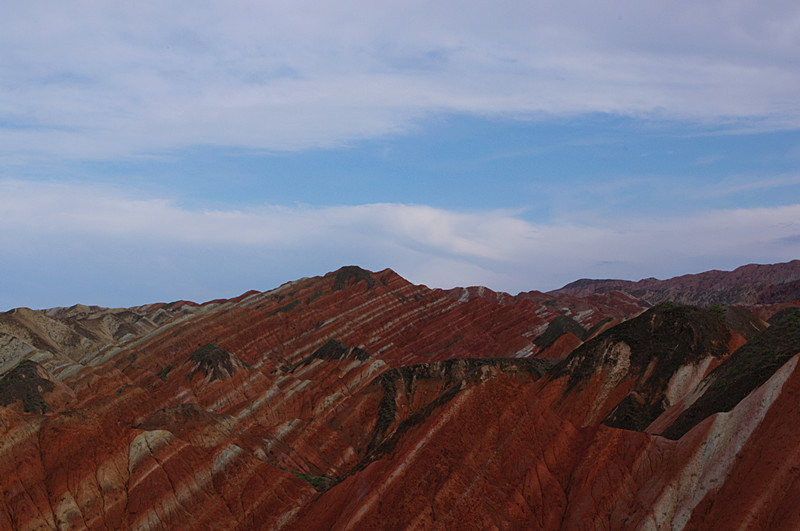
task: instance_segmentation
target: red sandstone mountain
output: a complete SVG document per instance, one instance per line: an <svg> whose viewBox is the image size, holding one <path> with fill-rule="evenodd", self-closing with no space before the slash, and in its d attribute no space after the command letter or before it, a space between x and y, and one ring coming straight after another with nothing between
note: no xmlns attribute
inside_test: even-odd
<svg viewBox="0 0 800 531"><path fill-rule="evenodd" d="M732 273L709 272L640 294L585 287L512 296L480 288L436 290L410 284L389 269L375 274L355 267L203 305L181 302L118 310L81 306L43 311L20 309L0 314L0 529L101 528L124 529L372 529L395 528L656 529L799 528L800 465L800 371L795 370L800 350L800 310L788 305L797 262L773 266L747 266ZM756 308L769 324L744 307L705 309L655 301L655 294L691 292L694 302L718 302L719 292L760 294L741 303L767 305L779 291L781 304Z"/></svg>
<svg viewBox="0 0 800 531"><path fill-rule="evenodd" d="M800 259L785 263L770 265L752 264L740 267L732 271L721 271L715 270L697 274L684 275L666 280L650 278L637 281L580 279L550 293L553 294L567 294L581 297L614 291L620 291L632 294L653 304L668 301L684 304L707 306L718 304L727 305L768 305L778 303L789 303L800 300Z"/></svg>

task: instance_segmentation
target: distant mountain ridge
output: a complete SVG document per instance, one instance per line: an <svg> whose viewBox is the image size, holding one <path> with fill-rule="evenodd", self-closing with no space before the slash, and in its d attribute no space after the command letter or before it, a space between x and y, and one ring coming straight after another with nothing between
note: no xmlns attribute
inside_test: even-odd
<svg viewBox="0 0 800 531"><path fill-rule="evenodd" d="M583 297L616 291L621 291L636 296L652 304L658 304L666 301L707 307L714 305L756 305L784 303L800 300L800 259L788 262L768 265L754 264L742 266L731 271L714 270L696 274L688 274L664 280L648 278L637 281L613 279L580 279L550 292L551 295L568 295Z"/></svg>

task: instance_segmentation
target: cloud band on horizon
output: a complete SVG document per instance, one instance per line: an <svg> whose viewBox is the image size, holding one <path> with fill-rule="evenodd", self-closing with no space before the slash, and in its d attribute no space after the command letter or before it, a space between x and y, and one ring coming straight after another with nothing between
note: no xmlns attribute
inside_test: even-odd
<svg viewBox="0 0 800 531"><path fill-rule="evenodd" d="M80 302L114 305L140 304L167 297L200 299L234 295L249 289L267 289L301 276L321 274L351 262L372 269L391 267L411 281L437 287L479 285L510 292L552 289L589 274L635 279L651 276L667 277L717 267L731 268L751 262L776 262L797 258L800 229L800 204L769 208L715 210L695 215L632 220L623 217L596 224L574 222L533 224L522 219L518 212L497 210L461 212L428 206L385 203L349 206L311 207L262 206L241 210L189 210L170 200L141 197L118 190L77 184L0 181L0 240L5 257L0 263L3 278L27 278L27 282L53 285L49 294L36 294L43 302L28 301L22 288L8 287L0 306L49 306ZM51 276L73 278L65 285L55 282ZM109 283L117 286L114 293L106 293ZM122 290L119 282L131 284Z"/></svg>

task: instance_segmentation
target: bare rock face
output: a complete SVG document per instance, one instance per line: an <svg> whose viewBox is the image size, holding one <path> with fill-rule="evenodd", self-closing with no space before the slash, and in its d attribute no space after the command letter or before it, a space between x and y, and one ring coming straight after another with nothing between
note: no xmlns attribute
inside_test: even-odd
<svg viewBox="0 0 800 531"><path fill-rule="evenodd" d="M398 528L653 529L799 528L800 518L795 501L800 441L799 310L786 303L748 308L712 305L706 309L672 303L655 304L657 297L638 298L633 291L604 291L584 282L567 293L526 292L514 296L477 287L438 291L411 284L390 270L372 272L351 265L323 276L293 281L273 290L199 304L180 301L121 310L82 306L41 311L21 309L0 316L0 529L101 528L124 529L369 529ZM694 301L717 301L721 292L758 294L791 293L793 263L775 268L747 266L733 276L714 271L674 283L670 293L685 293L688 284Z"/></svg>

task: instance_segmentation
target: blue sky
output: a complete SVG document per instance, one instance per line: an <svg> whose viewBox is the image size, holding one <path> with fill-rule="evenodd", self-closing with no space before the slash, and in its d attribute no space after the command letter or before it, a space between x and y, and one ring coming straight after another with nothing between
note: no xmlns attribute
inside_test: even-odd
<svg viewBox="0 0 800 531"><path fill-rule="evenodd" d="M0 309L85 304L125 306L163 300L228 297L355 263L374 270L390 267L413 282L439 287L480 284L510 292L553 289L579 277L656 278L800 257L800 7L794 2L675 2L656 6L633 2L361 2L141 2L130 6L84 1L0 6Z"/></svg>

